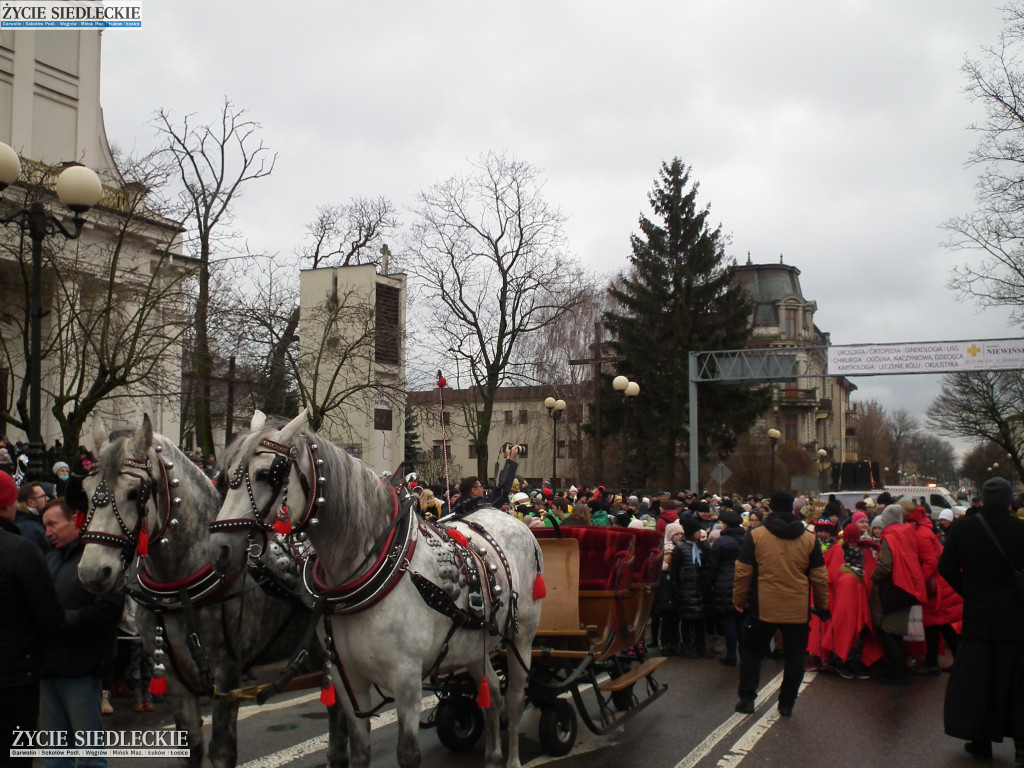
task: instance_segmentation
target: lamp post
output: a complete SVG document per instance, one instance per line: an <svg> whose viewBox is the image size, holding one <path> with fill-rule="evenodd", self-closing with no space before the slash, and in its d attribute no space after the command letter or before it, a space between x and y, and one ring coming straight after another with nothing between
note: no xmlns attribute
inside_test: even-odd
<svg viewBox="0 0 1024 768"><path fill-rule="evenodd" d="M547 409L552 420L553 438L552 473L551 479L552 491L556 487L557 467L557 452L558 448L557 433L557 427L558 423L562 417L567 406L564 400L549 396L544 400L544 405Z"/></svg>
<svg viewBox="0 0 1024 768"><path fill-rule="evenodd" d="M61 221L45 210L42 202L37 200L0 218L2 225L17 223L29 236L32 246L32 272L30 302L30 351L27 375L29 382L28 467L27 479L42 480L44 450L41 431L41 390L42 244L47 235L58 234L69 240L77 239L81 234L85 221L82 215L99 202L103 192L100 180L92 170L80 165L70 165L61 172L56 181L56 193L61 202L73 212L72 229L67 229ZM21 172L21 163L16 152L8 144L0 143L0 193L16 181Z"/></svg>
<svg viewBox="0 0 1024 768"><path fill-rule="evenodd" d="M632 399L638 395L640 390L639 385L635 382L630 380L625 376L621 375L614 378L612 383L614 390L622 393L624 409L623 424L623 448L622 479L621 484L622 490L626 490L629 476L628 467L629 419Z"/></svg>
<svg viewBox="0 0 1024 768"><path fill-rule="evenodd" d="M823 483L824 485L823 477L825 460L827 456L827 451L824 449L818 449L817 454L819 462L819 497L823 492Z"/></svg>
<svg viewBox="0 0 1024 768"><path fill-rule="evenodd" d="M781 432L774 428L770 428L766 433L771 443L771 473L770 480L771 490L775 490L775 458L777 443L781 436Z"/></svg>
<svg viewBox="0 0 1024 768"><path fill-rule="evenodd" d="M1015 467L1012 454L1007 453L1007 457L1010 475L1009 480L1011 487L1011 489L1015 489Z"/></svg>

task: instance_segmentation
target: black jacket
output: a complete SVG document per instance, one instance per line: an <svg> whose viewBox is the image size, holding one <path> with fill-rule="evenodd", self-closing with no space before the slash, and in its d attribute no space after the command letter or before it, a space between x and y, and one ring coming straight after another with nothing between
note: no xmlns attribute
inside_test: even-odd
<svg viewBox="0 0 1024 768"><path fill-rule="evenodd" d="M502 504L507 503L509 495L518 465L518 463L507 459L505 465L498 479L498 486L488 496L476 497L467 496L459 499L455 504L452 511L457 516L462 516L470 513L479 508L490 507L500 508Z"/></svg>
<svg viewBox="0 0 1024 768"><path fill-rule="evenodd" d="M120 594L94 595L86 590L78 578L77 570L84 546L78 539L62 549L55 549L46 557L57 595L64 609L64 620L57 632L46 635L42 644L43 665L42 676L46 678L100 676L112 665L116 649L116 635L124 604L124 596Z"/></svg>
<svg viewBox="0 0 1024 768"><path fill-rule="evenodd" d="M731 527L723 530L708 554L707 570L714 610L717 615L724 615L734 612L733 591L735 563L739 555L746 532L742 527Z"/></svg>
<svg viewBox="0 0 1024 768"><path fill-rule="evenodd" d="M39 649L41 638L58 630L63 617L63 610L56 595L51 577L39 548L30 541L2 526L0 530L0 660L0 689L28 685L38 679L40 666Z"/></svg>
<svg viewBox="0 0 1024 768"><path fill-rule="evenodd" d="M1014 518L1006 508L982 506L977 514L955 522L948 531L944 548L939 559L938 572L964 600L962 636L966 639L985 641L1024 643L1024 602L1016 594L1010 565L1001 557L977 516L983 515L1003 549L1017 568L1024 567L1024 521Z"/></svg>
<svg viewBox="0 0 1024 768"><path fill-rule="evenodd" d="M701 572L708 552L702 545L697 544L701 551L701 567L695 563L692 554L692 542L684 540L675 546L671 557L669 572L674 593L676 609L680 619L696 619L704 616L703 587Z"/></svg>

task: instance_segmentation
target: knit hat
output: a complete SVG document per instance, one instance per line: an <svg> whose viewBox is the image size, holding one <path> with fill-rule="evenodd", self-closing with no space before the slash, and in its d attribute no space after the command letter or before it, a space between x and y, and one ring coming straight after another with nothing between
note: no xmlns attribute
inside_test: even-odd
<svg viewBox="0 0 1024 768"><path fill-rule="evenodd" d="M983 484L982 489L982 501L983 505L988 506L1008 507L1012 501L1013 493L1012 489L1008 481L1001 477L992 477Z"/></svg>
<svg viewBox="0 0 1024 768"><path fill-rule="evenodd" d="M719 520L724 524L731 528L741 527L742 523L742 518L739 513L731 509L723 509L719 515Z"/></svg>
<svg viewBox="0 0 1024 768"><path fill-rule="evenodd" d="M952 510L948 509L943 509L938 516L938 520L941 521L945 520L952 522L954 519L954 514Z"/></svg>
<svg viewBox="0 0 1024 768"><path fill-rule="evenodd" d="M520 492L513 495L513 501L515 505L526 504L528 503L530 499L529 495L523 492Z"/></svg>
<svg viewBox="0 0 1024 768"><path fill-rule="evenodd" d="M709 504L705 501L695 501L691 506L692 511L696 514L701 512L706 513L710 512L710 508Z"/></svg>
<svg viewBox="0 0 1024 768"><path fill-rule="evenodd" d="M851 523L845 526L842 531L842 537L844 542L851 543L856 543L860 541L861 537L861 531L856 525Z"/></svg>
<svg viewBox="0 0 1024 768"><path fill-rule="evenodd" d="M884 507L893 504L893 498L891 494L887 491L881 493L877 498L876 502L879 507Z"/></svg>
<svg viewBox="0 0 1024 768"><path fill-rule="evenodd" d="M703 527L700 521L692 517L681 518L681 524L683 528L684 536L688 540Z"/></svg>
<svg viewBox="0 0 1024 768"><path fill-rule="evenodd" d="M876 519L876 523L880 523L880 528L884 528L891 524L903 523L903 508L898 504L890 504L884 510Z"/></svg>
<svg viewBox="0 0 1024 768"><path fill-rule="evenodd" d="M61 469L71 470L70 469L69 465L65 462L59 461L54 463L52 467L52 472L55 476Z"/></svg>
<svg viewBox="0 0 1024 768"><path fill-rule="evenodd" d="M825 529L832 530L834 526L833 522L828 518L823 517L818 519L814 522L815 529Z"/></svg>
<svg viewBox="0 0 1024 768"><path fill-rule="evenodd" d="M5 472L0 472L0 509L5 510L16 503L18 494L18 489L14 482L13 478Z"/></svg>
<svg viewBox="0 0 1024 768"><path fill-rule="evenodd" d="M769 503L770 508L774 513L792 514L794 509L794 497L788 491L774 491L771 495Z"/></svg>
<svg viewBox="0 0 1024 768"><path fill-rule="evenodd" d="M865 512L858 509L852 516L852 523L856 524L861 520L868 520L868 516Z"/></svg>
<svg viewBox="0 0 1024 768"><path fill-rule="evenodd" d="M666 525L664 535L666 541L671 541L673 536L676 534L685 534L683 527L679 522L671 522Z"/></svg>

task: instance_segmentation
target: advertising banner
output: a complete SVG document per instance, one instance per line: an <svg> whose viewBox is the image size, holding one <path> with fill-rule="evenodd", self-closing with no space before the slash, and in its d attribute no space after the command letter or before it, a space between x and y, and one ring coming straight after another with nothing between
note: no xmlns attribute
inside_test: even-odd
<svg viewBox="0 0 1024 768"><path fill-rule="evenodd" d="M828 348L828 374L832 376L857 376L1007 370L1024 368L1024 339L952 341L833 346Z"/></svg>

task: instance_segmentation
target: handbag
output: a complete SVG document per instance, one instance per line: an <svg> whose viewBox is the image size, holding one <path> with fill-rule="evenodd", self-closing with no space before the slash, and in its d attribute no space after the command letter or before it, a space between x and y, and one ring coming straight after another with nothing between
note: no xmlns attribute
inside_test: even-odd
<svg viewBox="0 0 1024 768"><path fill-rule="evenodd" d="M925 633L923 621L923 613L921 605L915 605L910 608L908 620L908 628L903 640L910 642L921 642L925 640Z"/></svg>
<svg viewBox="0 0 1024 768"><path fill-rule="evenodd" d="M978 514L976 516L995 546L997 550L1004 560L1009 564L1013 574L1016 592L1019 599L1024 603L1024 566L1020 567L1015 567L1006 554L998 540L995 536L988 523L982 515Z"/></svg>

